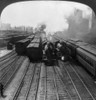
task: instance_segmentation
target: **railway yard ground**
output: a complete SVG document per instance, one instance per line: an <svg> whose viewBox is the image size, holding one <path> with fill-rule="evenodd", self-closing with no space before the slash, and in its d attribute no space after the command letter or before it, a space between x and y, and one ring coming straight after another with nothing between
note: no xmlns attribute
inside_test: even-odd
<svg viewBox="0 0 96 100"><path fill-rule="evenodd" d="M4 94L5 96L6 94L6 98L4 98L0 97L0 100L96 100L96 85L92 77L84 68L77 64L72 61L62 62L63 61L58 61L58 65L48 66L46 66L43 62L35 63L30 62L29 58L25 56L18 56L15 51L13 54L7 55L4 58L0 59L0 65L2 65L0 68L0 80L3 81L5 87ZM11 67L8 66L10 65ZM8 59L7 57L8 55ZM10 59L9 57L10 55ZM8 76L9 74L9 78ZM14 66L11 66L12 65Z"/></svg>
<svg viewBox="0 0 96 100"><path fill-rule="evenodd" d="M0 57L1 57L11 52L13 50L7 50L5 47L4 49L0 49Z"/></svg>

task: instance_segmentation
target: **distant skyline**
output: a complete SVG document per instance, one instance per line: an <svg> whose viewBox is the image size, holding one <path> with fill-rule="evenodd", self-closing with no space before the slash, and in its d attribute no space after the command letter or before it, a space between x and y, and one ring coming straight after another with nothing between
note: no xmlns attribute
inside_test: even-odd
<svg viewBox="0 0 96 100"><path fill-rule="evenodd" d="M92 12L91 8L83 4L73 2L61 1L29 1L27 2L15 3L8 6L4 9L1 15L1 22L4 23L8 23L12 25L10 26L29 26L36 27L38 24L43 23L47 25L46 31L51 32L59 31L63 30L67 30L69 26L69 23L68 25L67 19L70 15L74 14L75 9L78 9L82 11L82 17L88 19L89 19L89 20L91 24L92 16Z"/></svg>

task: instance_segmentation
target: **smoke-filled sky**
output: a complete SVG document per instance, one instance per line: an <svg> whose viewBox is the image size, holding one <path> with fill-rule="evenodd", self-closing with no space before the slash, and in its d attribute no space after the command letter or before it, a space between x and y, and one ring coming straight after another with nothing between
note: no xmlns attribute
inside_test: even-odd
<svg viewBox="0 0 96 100"><path fill-rule="evenodd" d="M90 20L88 21L91 23L92 16L92 12L91 8L90 8L87 6L83 4L69 2L61 1L28 1L30 2L25 2L12 4L5 8L2 13L1 15L1 19L2 23L10 23L12 27L13 26L24 26L22 25L36 27L37 25L41 23L45 23L47 26L46 31L50 32L61 31L67 29L68 29L69 26L67 18L71 15L75 13L73 12L77 9L78 9L82 11L82 17ZM76 20L79 21L79 19Z"/></svg>

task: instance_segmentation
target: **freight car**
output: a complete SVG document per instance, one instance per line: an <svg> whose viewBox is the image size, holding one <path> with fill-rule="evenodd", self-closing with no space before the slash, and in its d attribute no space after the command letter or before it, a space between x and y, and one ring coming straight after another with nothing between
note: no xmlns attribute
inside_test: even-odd
<svg viewBox="0 0 96 100"><path fill-rule="evenodd" d="M15 49L18 55L25 55L26 53L26 48L30 42L30 39L23 39L25 40L21 40L17 42L16 41L15 48Z"/></svg>
<svg viewBox="0 0 96 100"><path fill-rule="evenodd" d="M42 38L42 44L46 43L48 41L46 37L44 38Z"/></svg>
<svg viewBox="0 0 96 100"><path fill-rule="evenodd" d="M42 53L42 48L41 39L39 37L36 42L35 38L32 42L31 40L31 43L27 46L26 51L27 49L27 56L29 57L30 61L34 62L35 61L41 61L42 59L43 51Z"/></svg>
<svg viewBox="0 0 96 100"><path fill-rule="evenodd" d="M40 39L39 38L35 38L30 42L35 43L37 42L38 44L40 41Z"/></svg>
<svg viewBox="0 0 96 100"><path fill-rule="evenodd" d="M7 43L7 48L8 50L12 50L13 48L13 44L10 42Z"/></svg>
<svg viewBox="0 0 96 100"><path fill-rule="evenodd" d="M31 40L30 41L34 38L34 35L31 35L26 38Z"/></svg>

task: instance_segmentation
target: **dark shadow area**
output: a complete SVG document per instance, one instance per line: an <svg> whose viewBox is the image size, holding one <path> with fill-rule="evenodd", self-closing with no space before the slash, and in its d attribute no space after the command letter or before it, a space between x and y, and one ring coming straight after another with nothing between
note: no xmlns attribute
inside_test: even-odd
<svg viewBox="0 0 96 100"><path fill-rule="evenodd" d="M71 63L75 63L75 65L77 65L83 68L94 80L95 81L96 80L96 76L93 75L90 71L91 70L86 69L84 65L79 62L79 61L71 59L70 61Z"/></svg>
<svg viewBox="0 0 96 100"><path fill-rule="evenodd" d="M47 66L53 66L58 65L55 63L59 62L54 59L52 60L43 60L43 63Z"/></svg>
<svg viewBox="0 0 96 100"><path fill-rule="evenodd" d="M4 97L5 99L6 95L4 95L3 89L4 91L4 86L1 82L0 84L0 95L3 99Z"/></svg>

